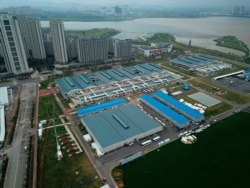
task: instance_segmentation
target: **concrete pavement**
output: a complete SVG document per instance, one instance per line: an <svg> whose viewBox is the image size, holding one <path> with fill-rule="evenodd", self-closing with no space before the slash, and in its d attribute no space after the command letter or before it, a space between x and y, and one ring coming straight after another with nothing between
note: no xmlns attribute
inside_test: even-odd
<svg viewBox="0 0 250 188"><path fill-rule="evenodd" d="M12 144L12 147L8 154L9 162L7 168L5 180L4 185L5 188L22 188L25 182L24 181L26 173L27 161L27 155L26 150L23 148L28 145L29 138L31 134L30 133L32 108L33 100L35 99L36 93L36 85L34 84L26 84L28 85L23 85L22 90L20 97L20 101L21 101L20 105L18 118L17 120L16 127Z"/></svg>

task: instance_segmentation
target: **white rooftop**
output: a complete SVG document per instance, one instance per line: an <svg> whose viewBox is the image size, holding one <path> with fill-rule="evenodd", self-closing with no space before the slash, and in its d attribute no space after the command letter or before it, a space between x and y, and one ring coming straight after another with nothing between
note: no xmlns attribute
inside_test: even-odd
<svg viewBox="0 0 250 188"><path fill-rule="evenodd" d="M0 97L1 95L0 100L0 105L8 105L9 103L8 92L7 87L0 87Z"/></svg>
<svg viewBox="0 0 250 188"><path fill-rule="evenodd" d="M0 142L3 142L4 141L5 131L5 117L4 106L1 106L0 104Z"/></svg>

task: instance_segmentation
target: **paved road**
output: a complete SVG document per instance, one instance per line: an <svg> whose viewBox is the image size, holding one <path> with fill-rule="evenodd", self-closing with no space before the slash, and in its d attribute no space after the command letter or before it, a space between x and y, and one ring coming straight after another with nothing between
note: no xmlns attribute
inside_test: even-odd
<svg viewBox="0 0 250 188"><path fill-rule="evenodd" d="M96 170L100 178L106 177L105 178L107 179L107 183L109 184L111 188L116 188L116 185L112 177L111 177L109 169L108 169L102 165L102 164L93 154L92 150L87 143L83 142L82 134L81 133L77 126L77 124L75 124L75 119L68 115L63 105L57 95L55 95L56 100L58 104L61 108L63 110L64 114L67 118L71 124L70 128L76 138L81 146L84 150L92 164Z"/></svg>
<svg viewBox="0 0 250 188"><path fill-rule="evenodd" d="M26 155L27 155L25 150L24 147L27 146L30 134L30 132L34 132L31 128L30 119L31 121L32 105L34 98L35 100L36 92L36 86L37 85L33 84L22 85L22 91L20 97L20 104L19 113L17 121L16 127L12 144L12 147L8 153L9 161L6 173L6 179L5 177L4 187L7 188L19 188L23 187L25 175L26 173L26 166L27 160Z"/></svg>
<svg viewBox="0 0 250 188"><path fill-rule="evenodd" d="M111 188L116 187L115 183L111 176L111 172L112 168L118 165L120 160L129 155L141 151L144 153L146 153L155 149L158 148L157 142L154 143L146 147L140 147L140 145L141 141L137 143L134 143L134 145L127 147L123 147L112 152L105 154L103 157L99 158L93 155L92 149L90 148L88 144L82 142L82 136L76 125L75 121L77 121L75 119L70 117L67 113L65 113L66 118L67 117L71 124L71 129L76 137L80 143L81 147L84 148L85 151L93 165L97 171L97 172L101 178L105 177L107 179L107 183L109 184ZM178 136L177 135L181 132L177 132L175 128L170 126L169 128L169 125L166 129L157 135L161 135L161 140L168 138L172 141L178 138ZM215 119L219 120L224 118L230 115L236 109L245 106L240 106L233 104L229 101L226 101L222 99L221 100L226 102L234 106L236 108L234 109L226 112L216 117L214 117L208 120L208 122L212 122ZM57 96L56 97L57 101L59 105L64 110L62 111L66 112L63 106Z"/></svg>

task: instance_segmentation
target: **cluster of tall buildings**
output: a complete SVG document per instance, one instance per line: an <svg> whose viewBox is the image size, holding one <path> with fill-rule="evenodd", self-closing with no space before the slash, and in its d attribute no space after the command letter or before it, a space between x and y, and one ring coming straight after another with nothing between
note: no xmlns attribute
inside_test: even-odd
<svg viewBox="0 0 250 188"><path fill-rule="evenodd" d="M64 30L64 25L62 21L54 19L50 21L50 34L43 34L41 30L41 25L39 19L35 18L28 18L24 16L13 16L3 12L0 16L0 55L3 56L8 73L12 73L16 75L22 73L26 73L30 71L27 60L29 58L36 60L37 62L46 60L46 57L53 56L56 64L68 64L69 61L76 60L81 63L89 63L101 61L103 62L108 59L109 52L114 53L114 57L119 58L123 58L125 59L132 56L132 43L127 41L120 41L109 38L102 37L94 38L82 38L78 36L66 36Z"/></svg>
<svg viewBox="0 0 250 188"><path fill-rule="evenodd" d="M8 73L12 73L16 74L26 72L30 71L29 70L26 53L25 48L20 30L19 24L17 19L12 17L11 15L5 14L1 14L0 17L0 54L2 54L4 58L5 63Z"/></svg>
<svg viewBox="0 0 250 188"><path fill-rule="evenodd" d="M127 6L119 7L121 6L116 6L114 7L102 7L101 9L101 13L102 15L115 16L119 17L128 16L129 14L129 10Z"/></svg>
<svg viewBox="0 0 250 188"><path fill-rule="evenodd" d="M62 22L58 20L51 20L49 24L50 26L51 35L53 50L54 54L55 62L60 64L64 64L68 62L67 50L65 37L64 28L63 22Z"/></svg>
<svg viewBox="0 0 250 188"><path fill-rule="evenodd" d="M42 10L37 8L35 8L28 6L13 6L6 8L2 9L3 12L6 12L12 15L19 15L40 16L42 15Z"/></svg>
<svg viewBox="0 0 250 188"><path fill-rule="evenodd" d="M234 6L232 14L236 16L244 16L249 15L249 11L245 6L241 5L237 5L235 6Z"/></svg>

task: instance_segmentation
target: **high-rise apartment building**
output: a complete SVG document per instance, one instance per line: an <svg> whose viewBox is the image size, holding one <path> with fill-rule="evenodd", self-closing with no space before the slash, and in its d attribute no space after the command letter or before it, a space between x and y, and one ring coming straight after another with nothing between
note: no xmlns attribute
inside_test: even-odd
<svg viewBox="0 0 250 188"><path fill-rule="evenodd" d="M28 72L29 70L23 42L18 22L18 20L10 15L6 13L2 13L1 15L0 13L0 50L2 55L3 55L6 66L8 73L12 73L17 74Z"/></svg>
<svg viewBox="0 0 250 188"><path fill-rule="evenodd" d="M67 52L68 58L69 60L73 60L77 59L77 52L76 41L78 38L78 36L66 36L66 38Z"/></svg>
<svg viewBox="0 0 250 188"><path fill-rule="evenodd" d="M52 38L50 32L49 34L45 33L43 33L43 39L44 43L45 51L47 57L50 57L54 55L53 50L52 42Z"/></svg>
<svg viewBox="0 0 250 188"><path fill-rule="evenodd" d="M64 29L64 25L62 21L58 20L51 20L50 23L50 27L52 39L52 43L54 54L55 62L60 64L64 64L68 63L68 59L66 45Z"/></svg>
<svg viewBox="0 0 250 188"><path fill-rule="evenodd" d="M81 38L77 40L77 44L78 60L80 62L92 62L103 61L107 59L108 59L108 42L107 38Z"/></svg>
<svg viewBox="0 0 250 188"><path fill-rule="evenodd" d="M32 58L38 60L42 60L46 59L46 55L45 51L44 44L42 36L41 27L40 21L36 18L29 18L22 16L18 16L17 18L19 25L21 33L24 43L27 57Z"/></svg>
<svg viewBox="0 0 250 188"><path fill-rule="evenodd" d="M249 14L249 11L248 10L245 6L241 5L238 5L234 6L232 14L236 16L245 16Z"/></svg>
<svg viewBox="0 0 250 188"><path fill-rule="evenodd" d="M108 38L108 52L110 53L114 53L114 46L113 45L114 39L110 38Z"/></svg>
<svg viewBox="0 0 250 188"><path fill-rule="evenodd" d="M122 41L118 40L117 40L113 43L114 47L114 57L117 58L122 58L126 59L132 56L132 45L131 41L127 40Z"/></svg>

